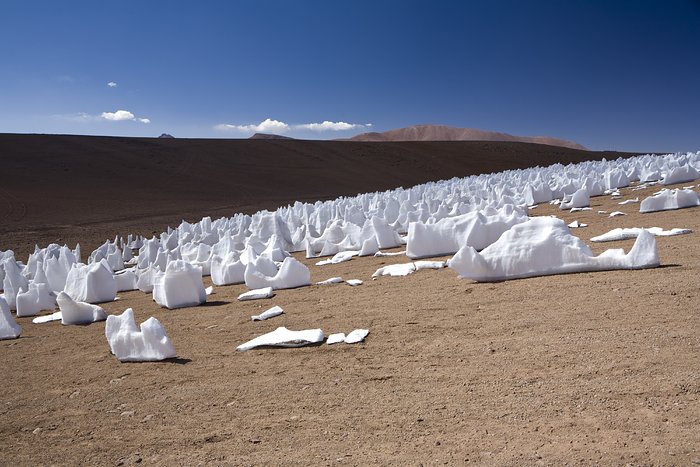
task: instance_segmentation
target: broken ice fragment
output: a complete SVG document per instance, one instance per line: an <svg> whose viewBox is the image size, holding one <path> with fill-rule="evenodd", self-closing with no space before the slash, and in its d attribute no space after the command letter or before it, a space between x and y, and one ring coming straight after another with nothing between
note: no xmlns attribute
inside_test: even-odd
<svg viewBox="0 0 700 467"><path fill-rule="evenodd" d="M274 295L271 287L265 287L263 288L250 290L250 291L243 293L238 296L238 300L242 301L249 300L263 299L272 297Z"/></svg>
<svg viewBox="0 0 700 467"><path fill-rule="evenodd" d="M319 343L324 340L324 332L320 329L313 329L298 331L292 331L284 327L279 327L274 331L257 337L245 343L238 346L236 350L241 351L246 351L258 347L266 346L281 347L297 347Z"/></svg>
<svg viewBox="0 0 700 467"><path fill-rule="evenodd" d="M275 306L258 315L251 316L252 321L260 321L275 317L284 313L283 309L279 306Z"/></svg>

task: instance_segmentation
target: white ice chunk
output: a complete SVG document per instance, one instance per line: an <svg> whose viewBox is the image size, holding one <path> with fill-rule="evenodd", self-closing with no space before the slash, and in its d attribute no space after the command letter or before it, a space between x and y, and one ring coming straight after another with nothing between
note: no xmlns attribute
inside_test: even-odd
<svg viewBox="0 0 700 467"><path fill-rule="evenodd" d="M210 286L205 288L205 292L207 296L212 294L214 290L214 287L212 286Z"/></svg>
<svg viewBox="0 0 700 467"><path fill-rule="evenodd" d="M252 321L260 321L275 317L280 315L284 313L283 309L279 306L275 306L258 315L251 316Z"/></svg>
<svg viewBox="0 0 700 467"><path fill-rule="evenodd" d="M4 298L0 296L0 340L11 339L19 337L22 331L21 326L17 324L12 315L9 306Z"/></svg>
<svg viewBox="0 0 700 467"><path fill-rule="evenodd" d="M347 344L352 344L362 342L366 337L369 333L369 330L365 329L355 329L350 333L346 336L344 342Z"/></svg>
<svg viewBox="0 0 700 467"><path fill-rule="evenodd" d="M211 261L211 274L212 282L216 285L225 285L243 283L245 280L245 274L246 266L242 261L239 254L234 251L228 253L223 258L218 255L213 255Z"/></svg>
<svg viewBox="0 0 700 467"><path fill-rule="evenodd" d="M405 255L407 251L393 252L384 252L378 251L374 253L374 257L389 257Z"/></svg>
<svg viewBox="0 0 700 467"><path fill-rule="evenodd" d="M691 190L672 190L664 189L654 195L643 200L640 206L640 212L644 213L693 207L700 205L700 196L695 192Z"/></svg>
<svg viewBox="0 0 700 467"><path fill-rule="evenodd" d="M181 260L175 260L168 263L165 273L157 274L154 281L153 298L159 305L172 309L199 305L206 302L207 296L203 283L201 268Z"/></svg>
<svg viewBox="0 0 700 467"><path fill-rule="evenodd" d="M639 198L637 196L637 198L625 200L618 203L620 205L624 205L633 203L637 203L639 202Z"/></svg>
<svg viewBox="0 0 700 467"><path fill-rule="evenodd" d="M76 301L82 301L90 303L96 303L113 301L116 296L117 290L117 284L110 267L104 260L90 264L91 265L74 264L68 274L64 291Z"/></svg>
<svg viewBox="0 0 700 467"><path fill-rule="evenodd" d="M669 173L662 179L661 184L664 185L668 185L687 182L693 181L700 178L700 174L694 167L689 164L685 164L685 165L671 169Z"/></svg>
<svg viewBox="0 0 700 467"><path fill-rule="evenodd" d="M263 287L265 288L256 289L243 293L238 296L238 300L242 301L251 300L270 298L274 295L272 287Z"/></svg>
<svg viewBox="0 0 700 467"><path fill-rule="evenodd" d="M388 265L378 269L373 273L372 277L387 276L406 276L418 270L425 269L439 269L444 268L446 264L445 261L416 261L408 263Z"/></svg>
<svg viewBox="0 0 700 467"><path fill-rule="evenodd" d="M135 268L128 268L115 273L114 275L117 286L117 292L126 291L137 290L137 282L138 278L136 274Z"/></svg>
<svg viewBox="0 0 700 467"><path fill-rule="evenodd" d="M329 335L326 341L327 344L330 345L339 343L343 343L345 341L346 335L343 333L336 333Z"/></svg>
<svg viewBox="0 0 700 467"><path fill-rule="evenodd" d="M56 303L56 298L52 291L47 283L41 283L31 282L27 291L19 293L16 298L17 312L17 317L35 316L40 310L54 310Z"/></svg>
<svg viewBox="0 0 700 467"><path fill-rule="evenodd" d="M157 361L176 357L176 352L162 325L156 318L152 317L142 323L139 329L136 323L132 309L128 308L122 315L108 315L105 330L105 334L112 352L121 362Z"/></svg>
<svg viewBox="0 0 700 467"><path fill-rule="evenodd" d="M298 347L323 342L324 338L324 332L320 329L313 329L298 331L292 331L284 327L279 327L274 331L257 337L237 347L237 351L246 351L258 347L266 346L285 347Z"/></svg>
<svg viewBox="0 0 700 467"><path fill-rule="evenodd" d="M32 319L32 323L37 324L41 324L50 322L54 321L58 321L62 320L62 313L59 311L51 314L37 317Z"/></svg>
<svg viewBox="0 0 700 467"><path fill-rule="evenodd" d="M359 250L350 250L346 251L343 251L335 254L332 258L325 260L320 261L315 264L318 266L329 264L336 264L347 261L351 260L354 256L358 256L360 252Z"/></svg>
<svg viewBox="0 0 700 467"><path fill-rule="evenodd" d="M588 211L593 209L589 207L584 207L582 208L573 208L569 211L572 213L582 211Z"/></svg>
<svg viewBox="0 0 700 467"><path fill-rule="evenodd" d="M342 277L333 277L323 281L317 282L316 285L327 285L339 283L343 281Z"/></svg>
<svg viewBox="0 0 700 467"><path fill-rule="evenodd" d="M545 217L538 217L513 227L496 242L479 253L469 246L465 246L448 262L448 266L456 270L460 277L482 282L505 280L555 274L620 269L637 269L657 267L659 263L655 237L647 231L641 231L630 253L625 255L622 249L607 250L595 258L588 246L571 234L565 223L560 219Z"/></svg>
<svg viewBox="0 0 700 467"><path fill-rule="evenodd" d="M587 225L589 224L581 223L577 220L575 220L567 225L570 228L581 228L589 226Z"/></svg>
<svg viewBox="0 0 700 467"><path fill-rule="evenodd" d="M372 277L389 276L406 276L415 272L416 268L413 262L408 263L388 265L380 268L375 271L372 275Z"/></svg>
<svg viewBox="0 0 700 467"><path fill-rule="evenodd" d="M655 236L673 236L691 233L692 229L677 228L673 228L670 230L665 230L659 227L652 227L650 228L616 228L604 234L591 238L591 242L602 242L624 240L626 239L637 238L639 234L642 230L646 230Z"/></svg>
<svg viewBox="0 0 700 467"><path fill-rule="evenodd" d="M99 321L103 321L107 319L107 312L97 305L81 302L74 301L69 295L64 292L60 292L56 300L60 309L61 317L61 321L63 325L87 324Z"/></svg>
<svg viewBox="0 0 700 467"><path fill-rule="evenodd" d="M609 217L614 217L627 215L624 212L616 211L609 213Z"/></svg>
<svg viewBox="0 0 700 467"><path fill-rule="evenodd" d="M363 281L358 279L350 279L345 281L348 285L353 286L358 286L363 284Z"/></svg>
<svg viewBox="0 0 700 467"><path fill-rule="evenodd" d="M412 264L414 264L416 270L431 269L441 269L446 267L446 261L427 261L423 260L421 261L416 261Z"/></svg>
<svg viewBox="0 0 700 467"><path fill-rule="evenodd" d="M287 289L305 286L311 284L309 268L292 257L286 257L280 268L275 275L269 276L263 271L256 269L256 266L251 263L248 264L245 274L245 284L251 289L256 288L271 287L274 289Z"/></svg>
<svg viewBox="0 0 700 467"><path fill-rule="evenodd" d="M568 202L562 202L559 207L560 211L561 210L576 208L581 208L588 207L590 202L590 197L588 192L585 188L581 188L574 193L571 198Z"/></svg>

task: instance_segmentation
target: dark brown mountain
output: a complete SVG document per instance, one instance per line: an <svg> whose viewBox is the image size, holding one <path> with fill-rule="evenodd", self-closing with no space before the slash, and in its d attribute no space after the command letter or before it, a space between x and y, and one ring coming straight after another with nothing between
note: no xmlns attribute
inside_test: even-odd
<svg viewBox="0 0 700 467"><path fill-rule="evenodd" d="M260 133L256 133L249 138L250 139L261 140L290 140L295 139L290 137L274 134Z"/></svg>

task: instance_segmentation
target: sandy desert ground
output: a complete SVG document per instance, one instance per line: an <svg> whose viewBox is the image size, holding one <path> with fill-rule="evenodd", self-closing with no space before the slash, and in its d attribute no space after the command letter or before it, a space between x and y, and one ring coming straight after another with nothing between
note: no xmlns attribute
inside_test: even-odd
<svg viewBox="0 0 700 467"><path fill-rule="evenodd" d="M451 269L420 271L408 277L369 278L382 265L408 261L406 257L358 258L337 265L315 266L298 253L294 255L310 267L314 282L335 276L365 280L363 286L331 285L277 291L272 300L237 302L244 285L216 287L205 306L172 310L161 309L143 292L122 292L118 301L103 306L112 314L133 306L138 322L155 315L164 325L178 352L178 359L160 363L123 364L109 353L102 322L87 326L33 325L30 318L17 319L25 331L18 340L0 342L0 364L4 372L0 414L0 464L129 465L135 464L202 465L700 465L700 293L698 288L700 208L639 215L637 204L620 206L608 197L592 198L592 212L563 213L554 206L540 205L530 215L551 215L590 224L574 231L598 253L608 248L631 248L632 240L592 245L588 240L615 227L691 227L693 234L657 239L662 267L650 270L583 273L492 283L461 281ZM328 334L366 327L371 333L363 344L236 352L237 345L282 325L292 329L321 328ZM264 322L252 322L249 317L275 305L283 306L285 314ZM113 236L87 226L79 234L94 244ZM638 191L622 190L623 199L648 196L658 187ZM623 210L627 215L610 219L596 210Z"/></svg>

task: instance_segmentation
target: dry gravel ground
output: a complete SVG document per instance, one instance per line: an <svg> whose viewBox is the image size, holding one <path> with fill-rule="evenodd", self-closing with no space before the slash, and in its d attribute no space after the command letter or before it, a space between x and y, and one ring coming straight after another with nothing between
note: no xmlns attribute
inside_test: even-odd
<svg viewBox="0 0 700 467"><path fill-rule="evenodd" d="M317 267L308 260L314 282L337 275L365 280L363 286L331 285L279 291L273 299L240 303L234 298L245 289L243 285L216 287L206 306L173 310L161 309L143 292L120 293L120 300L104 306L112 314L133 306L139 323L152 315L162 320L180 358L162 363L120 363L109 353L102 322L86 326L34 325L29 318L18 319L25 331L19 340L0 342L3 387L0 408L0 464L128 465L136 463L174 465L464 465L683 465L700 464L700 329L698 275L700 268L700 208L641 215L636 204L619 206L608 197L592 198L593 211L568 214L548 205L538 206L531 215L557 214L568 222L577 219L590 225L572 232L586 240L616 227L692 227L694 234L657 239L662 267L650 270L586 273L534 278L498 283L477 283L458 279L452 269L420 271L409 277L369 279L380 265L407 261L406 257L358 258L342 264ZM235 346L281 325L293 329L322 328L326 334L367 327L371 333L363 344L236 352ZM274 305L283 306L286 314L268 321L252 322L249 317ZM592 245L596 254L608 248L631 248L632 240ZM657 187L639 191L623 190L624 199L651 194ZM597 213L597 209L626 211L627 216L612 218Z"/></svg>

